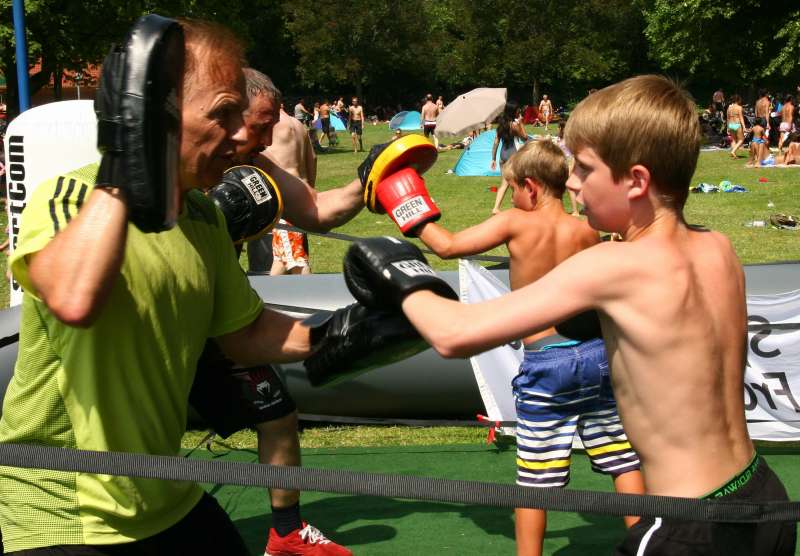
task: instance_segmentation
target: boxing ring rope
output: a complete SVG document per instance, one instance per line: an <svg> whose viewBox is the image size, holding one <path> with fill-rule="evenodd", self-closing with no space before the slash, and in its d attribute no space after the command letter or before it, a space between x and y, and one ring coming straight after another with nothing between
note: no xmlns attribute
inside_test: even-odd
<svg viewBox="0 0 800 556"><path fill-rule="evenodd" d="M352 242L366 238L335 232L312 232L287 224L279 223L273 228L289 231L344 241ZM508 264L510 258L505 256L481 255L472 255L459 258L484 262L491 262L503 264ZM429 255L434 255L438 257L434 252L428 249L422 248L422 252Z"/></svg>
<svg viewBox="0 0 800 556"><path fill-rule="evenodd" d="M0 443L0 465L39 469L227 485L360 495L507 508L526 508L616 516L635 515L690 520L735 523L778 522L800 522L800 501L780 502L764 502L712 500L567 489L533 489L517 485L378 473L333 470L264 464L193 459L187 457L115 452L101 452L28 444ZM279 228L347 241L360 239L346 234L308 232L292 226L279 224ZM800 322L773 325L751 324L748 329L756 331L769 327L783 329L800 329ZM473 260L501 263L509 261L507 257L475 256ZM448 421L447 425L495 426L495 423L483 423ZM18 334L1 340L10 343L18 342ZM398 420L410 425L420 425L416 420ZM320 420L323 416L303 416L308 420ZM379 420L383 424L394 424L394 420Z"/></svg>
<svg viewBox="0 0 800 556"><path fill-rule="evenodd" d="M532 489L518 485L338 470L275 466L267 464L188 459L178 456L162 456L131 453L87 451L36 445L0 443L0 464L17 467L205 483L396 498L508 508L522 507L617 516L632 515L732 523L781 522L800 522L800 502L762 502L710 500L565 489Z"/></svg>

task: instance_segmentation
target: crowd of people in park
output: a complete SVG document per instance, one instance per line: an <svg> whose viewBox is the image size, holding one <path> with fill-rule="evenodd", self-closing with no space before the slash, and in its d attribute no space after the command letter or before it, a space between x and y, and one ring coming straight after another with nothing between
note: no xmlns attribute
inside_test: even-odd
<svg viewBox="0 0 800 556"><path fill-rule="evenodd" d="M752 106L744 104L742 96L736 93L727 97L721 88L713 93L710 104L703 112L702 118L707 128L721 136L723 144L729 145L731 158L737 159L739 150L749 143L748 167L781 164L800 164L800 112L797 107L797 99L800 94L800 85L795 94L781 92L771 93L765 88L758 89L757 98Z"/></svg>

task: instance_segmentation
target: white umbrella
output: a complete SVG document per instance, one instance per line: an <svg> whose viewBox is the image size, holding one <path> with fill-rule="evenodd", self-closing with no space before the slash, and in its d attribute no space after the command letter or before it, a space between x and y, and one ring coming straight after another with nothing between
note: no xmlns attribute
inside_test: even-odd
<svg viewBox="0 0 800 556"><path fill-rule="evenodd" d="M507 88L477 88L467 93L460 95L444 108L437 118L435 133L437 137L452 136L460 136L491 122L503 111L506 102Z"/></svg>

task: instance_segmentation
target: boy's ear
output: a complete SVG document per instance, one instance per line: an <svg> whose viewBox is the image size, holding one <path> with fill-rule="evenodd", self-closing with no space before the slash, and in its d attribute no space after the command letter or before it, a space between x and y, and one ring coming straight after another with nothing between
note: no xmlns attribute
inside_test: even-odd
<svg viewBox="0 0 800 556"><path fill-rule="evenodd" d="M629 178L630 182L628 190L628 198L631 200L640 198L648 194L651 183L651 175L649 169L642 165L639 164L632 166L629 172Z"/></svg>
<svg viewBox="0 0 800 556"><path fill-rule="evenodd" d="M534 206L536 205L536 201L539 195L539 191L540 185L530 177L525 177L523 186L529 191L529 195Z"/></svg>

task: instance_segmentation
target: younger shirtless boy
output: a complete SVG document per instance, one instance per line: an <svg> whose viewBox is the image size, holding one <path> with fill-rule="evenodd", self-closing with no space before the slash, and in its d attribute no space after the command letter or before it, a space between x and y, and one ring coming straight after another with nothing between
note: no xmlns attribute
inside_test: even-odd
<svg viewBox="0 0 800 556"><path fill-rule="evenodd" d="M623 432L610 384L608 363L602 339L595 337L582 342L559 336L552 326L524 337L525 356L518 375L512 382L517 411L517 484L533 487L565 487L569 480L570 456L575 433L579 433L595 471L612 476L618 492L644 493L638 459ZM480 253L505 243L510 253L510 282L512 290L522 288L540 278L565 259L599 242L598 233L585 222L566 214L562 200L569 171L563 151L550 141L535 141L525 144L503 167L504 178L511 185L514 208L499 213L479 224L454 234L436 223L427 223L420 230L419 238L443 259ZM519 508L514 511L518 555L541 555L546 522L545 510ZM630 527L637 518L625 518Z"/></svg>
<svg viewBox="0 0 800 556"><path fill-rule="evenodd" d="M659 76L638 76L589 95L573 112L566 127L566 140L577 161L566 186L575 191L593 229L619 233L626 241L601 243L573 255L537 281L497 299L478 304L461 304L419 287L442 288L435 275L393 270L420 268L419 262L406 263L401 259L414 259L408 244L389 239L356 244L348 254L345 267L360 270L348 279L398 300L409 319L436 350L446 357L467 357L521 337L527 337L592 308L598 311L610 365L616 400L628 438L641 459L647 493L683 497L762 501L788 500L784 487L762 458L756 454L745 423L743 385L747 335L744 273L730 242L724 235L687 224L682 213L699 153L700 133L694 102L674 82ZM793 523L730 524L643 517L631 530L616 554L651 556L657 554L794 555L797 526Z"/></svg>

